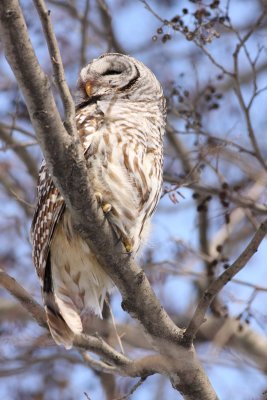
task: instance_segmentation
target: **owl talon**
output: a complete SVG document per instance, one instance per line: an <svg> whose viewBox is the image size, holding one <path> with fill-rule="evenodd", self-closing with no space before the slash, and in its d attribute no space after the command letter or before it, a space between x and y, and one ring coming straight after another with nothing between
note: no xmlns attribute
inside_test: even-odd
<svg viewBox="0 0 267 400"><path fill-rule="evenodd" d="M104 213L107 213L111 211L112 207L112 205L108 203L106 203L102 205L102 209Z"/></svg>
<svg viewBox="0 0 267 400"><path fill-rule="evenodd" d="M131 253L133 251L133 247L131 243L127 240L127 239L123 241L124 246L127 253Z"/></svg>
<svg viewBox="0 0 267 400"><path fill-rule="evenodd" d="M99 204L101 204L103 199L103 197L101 193L99 192L95 192L94 194L96 199Z"/></svg>
<svg viewBox="0 0 267 400"><path fill-rule="evenodd" d="M101 204L101 207L104 213L107 213L111 211L112 207L112 205L108 203L104 203L103 200L103 196L101 192L95 192L94 194L97 201L100 206Z"/></svg>

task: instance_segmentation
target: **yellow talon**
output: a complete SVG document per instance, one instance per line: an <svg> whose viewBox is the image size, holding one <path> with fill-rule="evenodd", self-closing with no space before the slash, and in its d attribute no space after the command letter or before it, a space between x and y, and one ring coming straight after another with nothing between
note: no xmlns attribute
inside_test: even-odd
<svg viewBox="0 0 267 400"><path fill-rule="evenodd" d="M112 207L112 205L108 203L107 203L103 205L102 204L102 209L104 213L107 213L111 211Z"/></svg>
<svg viewBox="0 0 267 400"><path fill-rule="evenodd" d="M95 192L95 197L97 201L97 202L101 204L102 203L102 199L103 197L101 193L99 192Z"/></svg>
<svg viewBox="0 0 267 400"><path fill-rule="evenodd" d="M126 239L123 243L125 247L127 253L131 253L133 249L132 244L127 240Z"/></svg>

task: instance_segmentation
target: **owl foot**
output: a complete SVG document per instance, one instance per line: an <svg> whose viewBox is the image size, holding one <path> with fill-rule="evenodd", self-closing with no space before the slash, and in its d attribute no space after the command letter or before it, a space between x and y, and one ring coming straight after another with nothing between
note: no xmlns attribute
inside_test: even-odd
<svg viewBox="0 0 267 400"><path fill-rule="evenodd" d="M131 253L133 251L133 247L131 243L128 239L124 239L123 242L123 244L127 253Z"/></svg>
<svg viewBox="0 0 267 400"><path fill-rule="evenodd" d="M112 205L108 203L104 203L106 204L102 204L102 206L101 206L103 211L105 214L111 211L112 207Z"/></svg>
<svg viewBox="0 0 267 400"><path fill-rule="evenodd" d="M110 212L112 208L112 205L109 203L105 203L103 200L103 195L99 192L95 192L94 194L97 201L101 206L102 209L105 214Z"/></svg>
<svg viewBox="0 0 267 400"><path fill-rule="evenodd" d="M101 193L99 192L95 192L94 194L96 199L99 204L102 204L103 197Z"/></svg>

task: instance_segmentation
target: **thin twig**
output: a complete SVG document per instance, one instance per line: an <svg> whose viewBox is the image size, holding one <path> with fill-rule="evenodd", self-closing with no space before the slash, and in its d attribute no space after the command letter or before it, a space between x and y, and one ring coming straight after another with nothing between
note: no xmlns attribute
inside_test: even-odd
<svg viewBox="0 0 267 400"><path fill-rule="evenodd" d="M90 2L90 0L86 0L84 9L82 19L80 22L81 28L81 40L80 59L80 68L84 67L87 61L86 58L87 37L88 27L89 27L88 16L90 8L89 6Z"/></svg>
<svg viewBox="0 0 267 400"><path fill-rule="evenodd" d="M109 12L109 9L107 4L105 0L97 0L97 1L103 22L103 26L105 27L106 31L106 39L108 40L109 46L108 51L114 50L119 53L127 53L122 46L121 46L116 37L112 26L112 18Z"/></svg>
<svg viewBox="0 0 267 400"><path fill-rule="evenodd" d="M133 393L140 387L147 378L148 377L142 377L142 379L141 377L135 385L133 385L133 386L127 394L119 398L113 400L128 400Z"/></svg>
<svg viewBox="0 0 267 400"><path fill-rule="evenodd" d="M153 15L154 15L154 17L160 21L160 22L165 23L165 20L160 17L153 9L148 3L146 0L139 0L140 2L144 4L145 8Z"/></svg>
<svg viewBox="0 0 267 400"><path fill-rule="evenodd" d="M69 134L75 137L77 136L76 129L76 125L74 121L75 115L75 109L71 94L68 86L65 79L65 75L61 57L56 38L53 29L50 16L50 11L46 7L44 0L33 0L41 21L46 39L51 59L53 69L54 73L54 77L59 90L60 95L63 103L65 114L65 120L64 124Z"/></svg>
<svg viewBox="0 0 267 400"><path fill-rule="evenodd" d="M14 139L5 129L0 127L0 140L4 141L8 149L8 147L9 147L13 149L17 155L25 165L31 177L35 180L36 180L38 175L38 171L35 160L32 157L25 148L21 146L19 142Z"/></svg>
<svg viewBox="0 0 267 400"><path fill-rule="evenodd" d="M184 338L186 342L191 343L195 336L200 326L204 321L205 314L209 306L214 298L225 285L242 269L257 251L260 244L264 238L267 232L267 220L265 220L260 226L246 248L231 266L226 270L215 280L211 284L205 292L197 307L192 319L189 324L184 334Z"/></svg>
<svg viewBox="0 0 267 400"><path fill-rule="evenodd" d="M254 93L257 93L257 88L255 70L255 66L252 62L245 45L248 40L257 27L261 25L263 18L266 16L264 11L259 17L255 24L247 33L242 39L237 32L237 34L239 41L233 54L234 68L234 83L235 81L234 89L241 108L244 114L246 124L250 140L255 153L256 153L258 162L260 163L265 170L267 170L267 166L266 161L262 155L260 148L258 144L251 120L250 115L251 100L247 107L241 89L239 74L239 56L241 49L244 49L246 55L249 61L252 66L252 73L254 85Z"/></svg>
<svg viewBox="0 0 267 400"><path fill-rule="evenodd" d="M195 40L194 42L203 52L208 58L211 62L213 64L224 74L230 77L230 78L234 78L234 73L233 73L220 64L204 45L203 45L199 43Z"/></svg>
<svg viewBox="0 0 267 400"><path fill-rule="evenodd" d="M165 364L161 362L161 356L150 356L135 360L132 360L114 349L100 337L96 337L82 334L75 337L74 345L79 349L81 349L83 357L85 357L88 364L90 363L95 369L102 369L109 373L118 373L124 376L130 376L134 377L141 376L147 376L162 370ZM48 329L45 311L23 287L13 278L0 268L0 285L7 290L10 294L16 298L19 302L30 314L37 322L41 326ZM106 359L112 366L105 363L90 359L83 350L92 351Z"/></svg>
<svg viewBox="0 0 267 400"><path fill-rule="evenodd" d="M108 301L106 301L107 306L108 306L112 322L113 327L114 329L115 335L117 339L120 349L123 355L125 353L123 347L120 336L119 335L116 327L116 323L112 310Z"/></svg>
<svg viewBox="0 0 267 400"><path fill-rule="evenodd" d="M38 323L41 327L47 327L45 311L33 298L15 279L11 277L4 271L0 268L0 285L6 289L9 293L17 299L20 303L30 314Z"/></svg>
<svg viewBox="0 0 267 400"><path fill-rule="evenodd" d="M118 371L120 370L113 365L110 365L104 362L93 358L85 351L81 350L82 351L79 351L85 363L86 364L91 368L99 372L102 372L112 374L120 372Z"/></svg>
<svg viewBox="0 0 267 400"><path fill-rule="evenodd" d="M25 200L26 196L25 188L22 188L14 179L11 175L6 173L6 171L1 172L1 168L0 170L0 183L4 188L6 192L9 196L11 195L10 199L15 198L19 206L23 209L25 213L28 217L32 217L33 210L34 206L30 203Z"/></svg>
<svg viewBox="0 0 267 400"><path fill-rule="evenodd" d="M257 214L262 215L266 215L267 209L267 205L259 203L245 195L242 195L238 193L233 191L229 191L228 196L229 200L230 200L238 206L250 209ZM203 184L200 184L189 182L190 183L186 186L192 189L196 192L202 193L206 195L211 194L209 195L214 195L219 197L221 192L221 188L207 185ZM164 174L164 180L170 183L180 185L180 180L177 178L167 174Z"/></svg>
<svg viewBox="0 0 267 400"><path fill-rule="evenodd" d="M33 139L35 139L36 138L34 134L23 128L22 127L12 123L13 124L9 124L2 122L0 122L0 128L4 128L11 132L16 131L21 133Z"/></svg>

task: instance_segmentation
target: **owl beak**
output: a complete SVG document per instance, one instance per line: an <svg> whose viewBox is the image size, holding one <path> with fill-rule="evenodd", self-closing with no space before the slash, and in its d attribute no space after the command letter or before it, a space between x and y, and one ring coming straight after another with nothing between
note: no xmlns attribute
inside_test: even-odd
<svg viewBox="0 0 267 400"><path fill-rule="evenodd" d="M92 92L92 83L88 81L87 81L85 85L85 89L86 93L88 96L89 97L91 96Z"/></svg>

